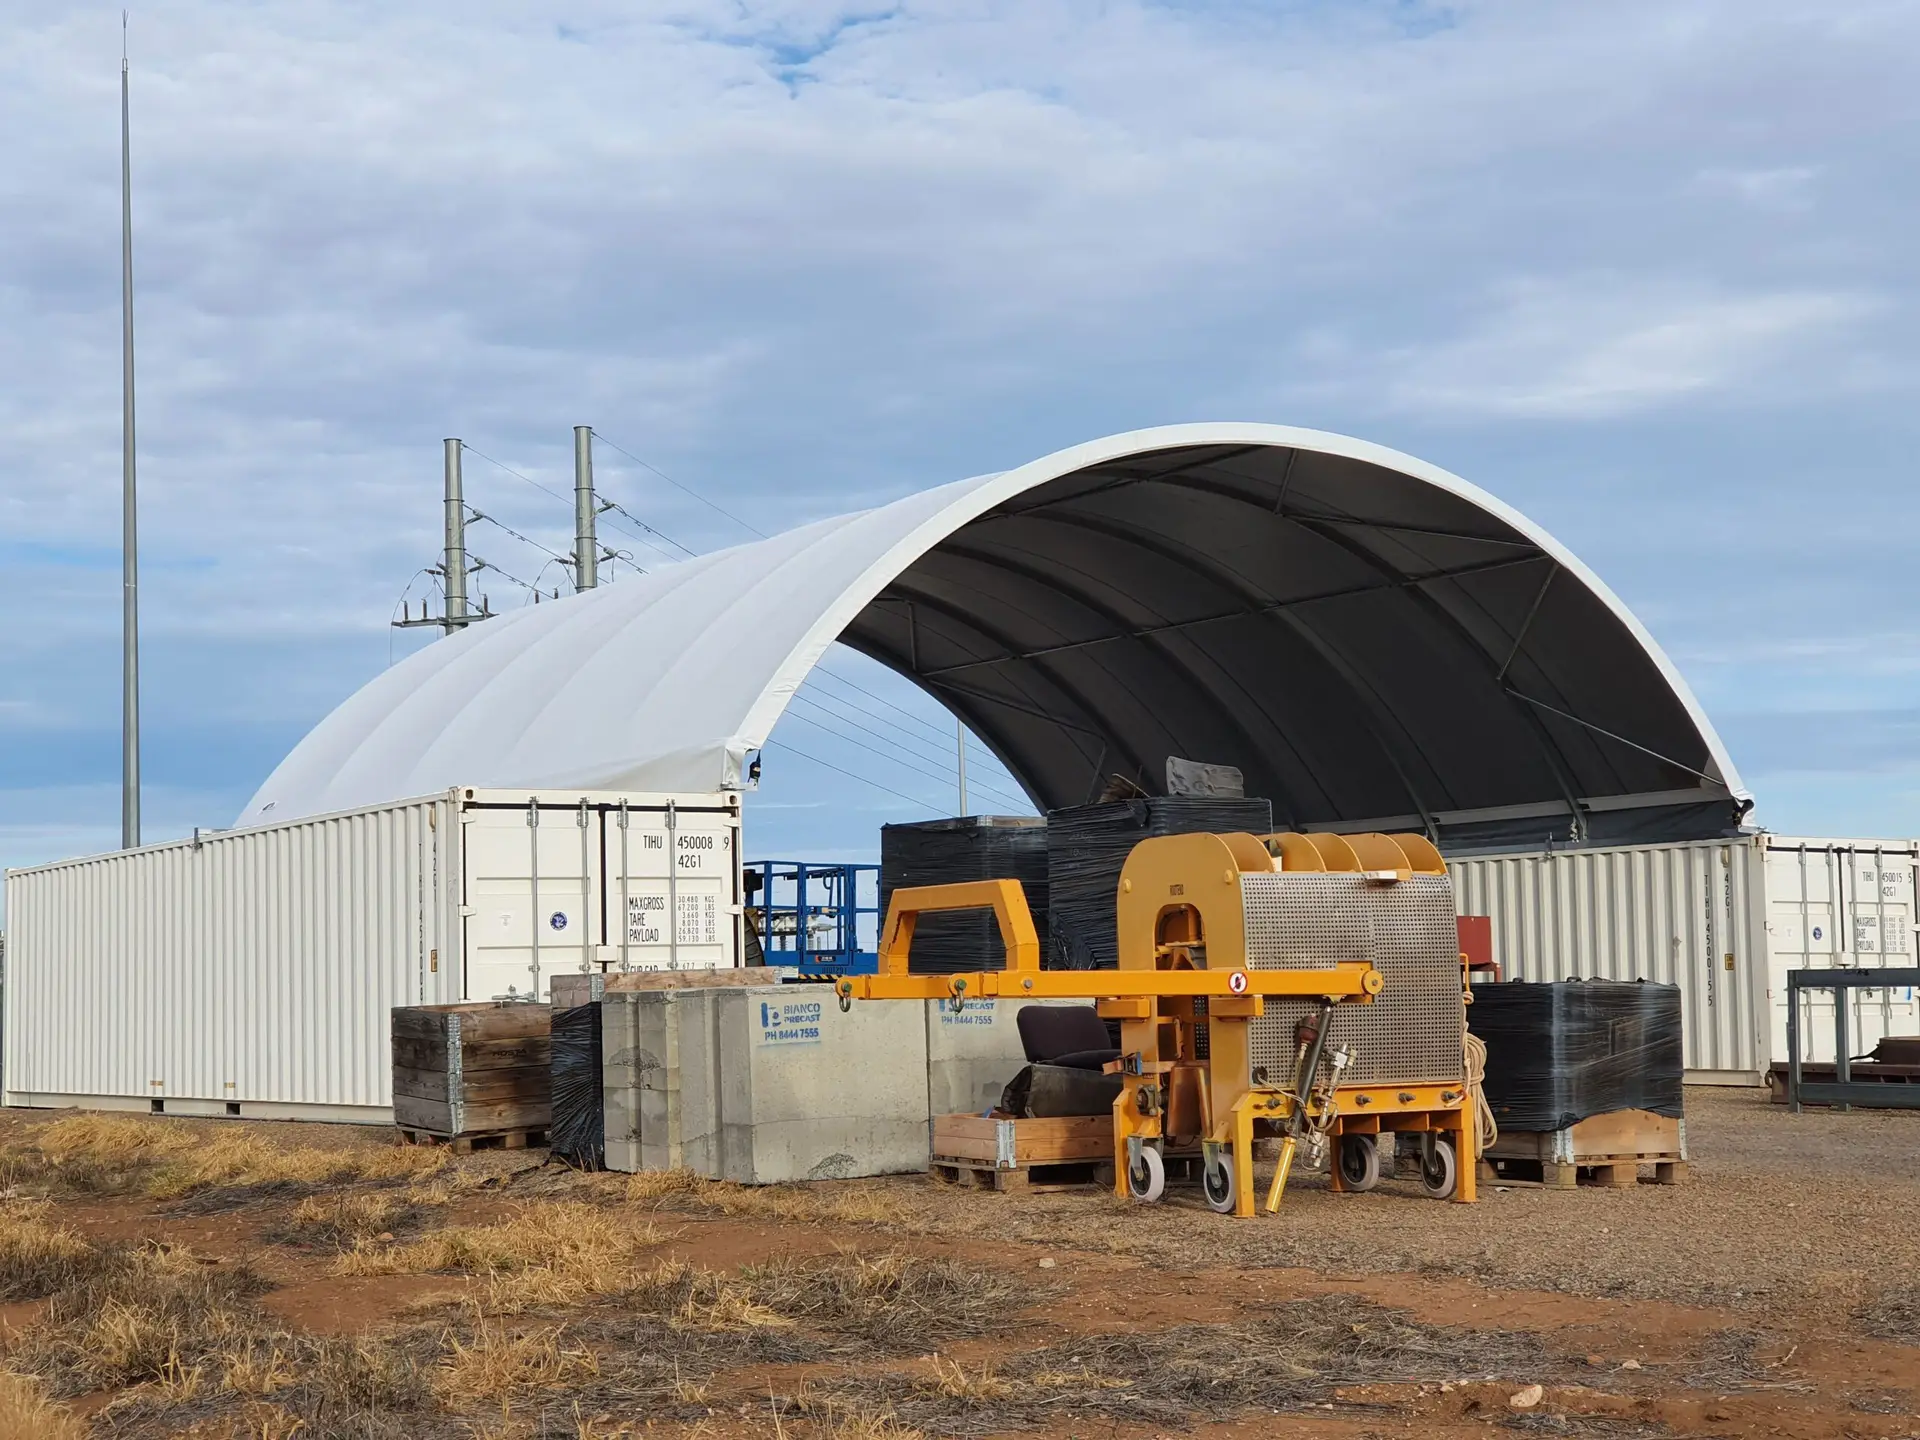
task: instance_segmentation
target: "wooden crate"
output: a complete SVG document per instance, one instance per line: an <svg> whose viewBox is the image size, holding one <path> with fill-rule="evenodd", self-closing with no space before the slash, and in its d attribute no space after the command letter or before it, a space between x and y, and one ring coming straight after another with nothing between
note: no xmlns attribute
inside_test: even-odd
<svg viewBox="0 0 1920 1440"><path fill-rule="evenodd" d="M463 1151L478 1143L516 1147L544 1140L550 1117L551 1071L550 1008L534 1003L481 1002L451 1005L395 1008L391 1018L394 1120L404 1139L416 1143L448 1142Z"/></svg>
<svg viewBox="0 0 1920 1440"><path fill-rule="evenodd" d="M943 1178L1000 1190L1073 1186L1110 1180L1114 1149L1113 1122L1109 1116L1020 1119L959 1114L938 1116L933 1119L931 1169Z"/></svg>
<svg viewBox="0 0 1920 1440"><path fill-rule="evenodd" d="M1623 1110L1587 1118L1559 1131L1503 1131L1482 1158L1494 1169L1494 1179L1536 1180L1550 1188L1574 1188L1584 1171L1598 1184L1621 1187L1637 1184L1640 1165L1654 1166L1656 1184L1677 1184L1688 1176L1684 1120L1640 1110Z"/></svg>

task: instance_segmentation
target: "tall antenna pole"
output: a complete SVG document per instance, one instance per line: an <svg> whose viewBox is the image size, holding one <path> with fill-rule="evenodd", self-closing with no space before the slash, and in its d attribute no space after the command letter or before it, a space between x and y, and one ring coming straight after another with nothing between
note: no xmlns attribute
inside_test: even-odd
<svg viewBox="0 0 1920 1440"><path fill-rule="evenodd" d="M959 815L966 816L969 812L967 790L966 759L967 760L965 723L956 717Z"/></svg>
<svg viewBox="0 0 1920 1440"><path fill-rule="evenodd" d="M445 584L445 609L443 627L448 634L469 624L467 600L467 558L464 535L466 521L462 477L462 440L448 437L444 442L445 490L444 580Z"/></svg>
<svg viewBox="0 0 1920 1440"><path fill-rule="evenodd" d="M137 528L132 247L130 165L129 70L126 52L126 15L123 10L122 121L122 275L123 297L123 717L122 846L129 849L141 844L139 705Z"/></svg>
<svg viewBox="0 0 1920 1440"><path fill-rule="evenodd" d="M597 515L592 473L592 430L590 426L575 426L574 432L575 501L576 505L575 578L576 591L589 590L597 586Z"/></svg>

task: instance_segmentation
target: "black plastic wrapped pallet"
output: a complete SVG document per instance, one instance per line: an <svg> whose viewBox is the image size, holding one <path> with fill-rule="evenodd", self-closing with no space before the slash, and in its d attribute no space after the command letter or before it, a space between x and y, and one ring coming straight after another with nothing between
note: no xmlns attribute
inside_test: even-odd
<svg viewBox="0 0 1920 1440"><path fill-rule="evenodd" d="M581 1169L598 1171L605 1168L605 1143L600 1002L592 1002L574 1007L554 1010L552 1017L552 1116L548 1134L550 1153Z"/></svg>
<svg viewBox="0 0 1920 1440"><path fill-rule="evenodd" d="M1039 937L1046 937L1049 905L1046 823L1038 817L970 816L881 827L880 903L883 920L894 888L1011 877L1021 883ZM928 915L917 921L909 963L912 972L944 974L1002 967L1005 952L992 914L980 911Z"/></svg>
<svg viewBox="0 0 1920 1440"><path fill-rule="evenodd" d="M1564 1128L1591 1116L1623 1109L1640 1109L1667 1116L1681 1117L1683 1065L1680 989L1676 986L1639 982L1569 981L1546 983L1514 982L1473 986L1468 1028L1486 1043L1488 1054L1484 1093L1501 1128L1517 1131L1546 1131Z"/></svg>
<svg viewBox="0 0 1920 1440"><path fill-rule="evenodd" d="M1049 919L1045 964L1052 969L1103 969L1117 966L1116 897L1121 870L1132 847L1145 838L1195 832L1268 834L1272 829L1272 806L1266 799L1231 799L1200 797L1152 797L1053 810L1047 816Z"/></svg>

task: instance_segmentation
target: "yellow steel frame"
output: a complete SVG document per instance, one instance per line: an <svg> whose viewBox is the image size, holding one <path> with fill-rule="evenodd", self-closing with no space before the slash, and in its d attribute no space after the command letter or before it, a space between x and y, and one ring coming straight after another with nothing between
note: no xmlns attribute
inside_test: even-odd
<svg viewBox="0 0 1920 1440"><path fill-rule="evenodd" d="M1448 1138L1454 1149L1457 1165L1453 1201L1463 1203L1477 1202L1478 1126L1466 1087L1464 1083L1399 1086L1341 1086L1334 1092L1338 1113L1328 1134L1336 1141L1343 1136L1433 1132ZM1346 1190L1337 1163L1330 1167L1331 1188L1338 1193Z"/></svg>
<svg viewBox="0 0 1920 1440"><path fill-rule="evenodd" d="M1248 966L1241 875L1279 871L1356 872L1382 884L1446 870L1438 852L1422 836L1195 834L1144 840L1127 857L1116 896L1119 969L1107 971L1043 971L1038 938L1021 887L1009 879L895 890L881 933L878 974L840 978L834 984L843 1006L855 999L1088 999L1103 1017L1120 1022L1128 1080L1114 1108L1115 1191L1126 1196L1128 1168L1150 1142L1201 1151L1211 1168L1230 1161L1235 1215L1255 1214L1252 1154L1256 1123L1290 1124L1298 1102L1282 1085L1252 1083L1250 1028L1268 997L1368 1002L1382 990L1382 975L1368 962L1350 962L1322 969L1254 969ZM1458 1165L1455 1199L1475 1200L1476 1130L1463 1079L1458 1085L1338 1087L1333 1094L1335 1116L1327 1121L1323 1096L1309 1099L1329 1137L1402 1130L1443 1132L1453 1139ZM995 916L1007 958L1005 969L948 975L912 975L908 965L917 919L925 913L988 908ZM1290 1164L1293 1141L1288 1138L1267 1208L1277 1208ZM1207 1057L1198 1055L1197 1025L1207 1026Z"/></svg>
<svg viewBox="0 0 1920 1440"><path fill-rule="evenodd" d="M1038 940L1024 894L1017 880L990 880L897 889L891 897L876 974L841 977L834 988L847 999L931 999L958 1002L972 998L1079 998L1096 1000L1216 997L1225 1002L1273 997L1369 1000L1381 991L1381 974L1366 962L1347 962L1325 970L1166 970L1144 975L1115 971L1052 971L1040 969ZM1009 959L1005 970L923 975L909 973L908 960L916 920L923 914L985 908L994 912Z"/></svg>
<svg viewBox="0 0 1920 1440"><path fill-rule="evenodd" d="M1368 1002L1381 991L1383 977L1367 962L1346 962L1322 969L1268 970L1247 968L1239 876L1249 870L1272 872L1277 865L1262 843L1249 835L1189 835L1143 840L1125 862L1117 899L1121 967L1110 971L1042 971L1038 941L1022 889L1015 881L994 880L898 889L892 896L880 944L878 974L841 977L834 985L843 1005L857 999L1076 998L1094 1000L1103 1016L1121 1021L1124 1054L1138 1062L1115 1105L1115 1189L1124 1197L1137 1147L1167 1138L1166 1101L1178 1071L1196 1082L1199 1134L1211 1164L1230 1156L1237 1216L1252 1217L1252 1144L1254 1119L1287 1120L1295 1102L1279 1087L1252 1084L1248 1027L1269 997ZM912 975L907 968L916 922L922 914L984 908L994 912L1008 961L1004 970L942 975ZM1198 999L1205 999L1211 1052L1206 1062L1195 1059L1192 1037Z"/></svg>

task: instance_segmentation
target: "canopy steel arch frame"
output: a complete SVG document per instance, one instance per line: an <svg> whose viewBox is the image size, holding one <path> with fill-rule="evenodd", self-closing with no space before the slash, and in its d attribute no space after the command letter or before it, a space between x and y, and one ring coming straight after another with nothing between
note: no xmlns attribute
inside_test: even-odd
<svg viewBox="0 0 1920 1440"><path fill-rule="evenodd" d="M1035 666L1035 674L1067 698L1107 748L1130 762L1137 773L1145 773L1145 761L1103 721L1103 712L1074 683L1057 674L1051 666ZM891 582L881 598L892 595L930 609L1009 652L1019 649L1003 631L949 601L906 583L904 574ZM1030 793L1044 793L1028 779L1025 766L1016 767L1002 759ZM901 656L874 656L918 681L922 679L917 671L901 667ZM1003 739L996 742L996 752L1006 747ZM933 690L938 699L945 685ZM934 686L938 682L922 682Z"/></svg>
<svg viewBox="0 0 1920 1440"><path fill-rule="evenodd" d="M1138 644L1179 679L1199 692L1252 755L1262 755L1271 747L1256 738L1241 718L1244 711L1264 712L1244 688L1233 682L1244 704L1234 705L1195 666L1166 642L1166 637L1181 634L1182 625L1158 627L1143 634L1110 605L1063 578L1063 572L1047 572L1026 562L983 552L977 547L945 542L931 554L949 553L1012 574L1054 591L1120 629L1113 640ZM1280 726L1268 718L1268 726L1278 744L1291 755L1302 773L1312 781L1327 809L1332 809L1332 799L1319 787L1312 769ZM1289 785L1281 797L1296 818L1315 812L1304 810Z"/></svg>
<svg viewBox="0 0 1920 1440"><path fill-rule="evenodd" d="M1558 562L1536 545L1490 537L1451 535L1447 538L1506 545L1525 544L1529 553L1471 568L1461 567L1425 577L1405 575L1353 538L1333 532L1341 524L1367 525L1366 521L1271 509L1233 486L1199 476L1187 478L1185 484L1254 509L1293 526L1348 555L1384 581L1407 593L1424 614L1493 668L1501 662L1460 619L1423 587L1440 579L1541 561L1558 570ZM1566 768L1565 760L1535 710L1516 702L1519 698L1495 673L1492 685L1530 734L1563 799L1575 830L1583 837L1586 830L1584 812L1578 800L1580 789ZM1610 760L1605 762L1623 793L1629 788ZM1389 528L1410 531L1415 527L1394 526Z"/></svg>
<svg viewBox="0 0 1920 1440"><path fill-rule="evenodd" d="M1343 654L1301 618L1290 611L1271 609L1271 597L1263 596L1240 577L1192 547L1145 532L1128 522L1058 510L1032 515L1037 519L1045 519L1109 535L1198 573L1244 605L1272 619L1311 648L1347 688L1364 718L1363 723L1400 783L1431 838L1438 838L1438 828L1430 806L1383 732L1382 725L1397 732L1428 773L1438 779L1440 773L1423 748Z"/></svg>

